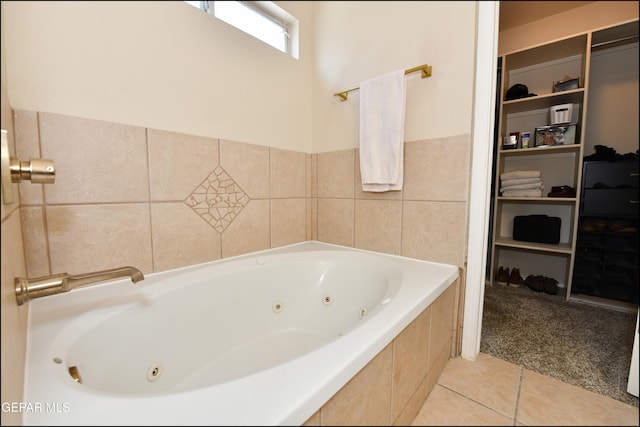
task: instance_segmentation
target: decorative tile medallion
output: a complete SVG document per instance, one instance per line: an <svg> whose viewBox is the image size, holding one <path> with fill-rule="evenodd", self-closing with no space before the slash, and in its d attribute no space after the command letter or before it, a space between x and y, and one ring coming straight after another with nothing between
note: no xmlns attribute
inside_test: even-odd
<svg viewBox="0 0 640 427"><path fill-rule="evenodd" d="M185 203L190 207L217 231L221 233L228 227L233 220L247 204L250 200L248 196L228 174L220 165L213 170L213 172L186 198Z"/></svg>

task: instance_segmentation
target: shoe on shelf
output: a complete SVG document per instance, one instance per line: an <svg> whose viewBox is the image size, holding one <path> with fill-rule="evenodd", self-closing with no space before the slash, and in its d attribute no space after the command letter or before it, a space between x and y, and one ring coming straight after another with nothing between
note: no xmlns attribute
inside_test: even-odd
<svg viewBox="0 0 640 427"><path fill-rule="evenodd" d="M602 232L606 230L608 225L608 220L605 218L592 218L592 222L596 232Z"/></svg>
<svg viewBox="0 0 640 427"><path fill-rule="evenodd" d="M585 217L581 219L580 224L579 230L585 232L593 232L595 231L595 227L590 217Z"/></svg>
<svg viewBox="0 0 640 427"><path fill-rule="evenodd" d="M632 232L636 232L639 230L629 221L618 219L613 219L609 224L608 229L613 232L619 232L623 233Z"/></svg>
<svg viewBox="0 0 640 427"><path fill-rule="evenodd" d="M548 197L567 197L571 198L576 196L576 192L574 188L568 185L564 185L560 186L553 186L551 190L552 191L548 193Z"/></svg>
<svg viewBox="0 0 640 427"><path fill-rule="evenodd" d="M509 278L509 269L504 267L500 266L496 275L495 279L497 284L503 286L507 286L507 285Z"/></svg>
<svg viewBox="0 0 640 427"><path fill-rule="evenodd" d="M536 292L543 292L544 290L544 281L543 276L537 275L528 275L524 282L531 289Z"/></svg>
<svg viewBox="0 0 640 427"><path fill-rule="evenodd" d="M520 274L519 269L514 267L511 271L510 275L509 276L508 285L511 287L517 288L521 286L523 282L523 279Z"/></svg>
<svg viewBox="0 0 640 427"><path fill-rule="evenodd" d="M544 288L544 292L548 294L555 295L558 293L558 281L552 278L546 277L543 278Z"/></svg>

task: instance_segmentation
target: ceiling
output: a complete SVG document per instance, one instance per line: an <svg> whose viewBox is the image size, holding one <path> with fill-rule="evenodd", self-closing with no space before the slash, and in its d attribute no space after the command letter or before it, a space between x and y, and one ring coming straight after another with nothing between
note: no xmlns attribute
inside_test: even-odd
<svg viewBox="0 0 640 427"><path fill-rule="evenodd" d="M530 22L535 21L560 13L592 3L594 1L499 1L499 8L500 15L499 20L499 30L501 31L519 26Z"/></svg>

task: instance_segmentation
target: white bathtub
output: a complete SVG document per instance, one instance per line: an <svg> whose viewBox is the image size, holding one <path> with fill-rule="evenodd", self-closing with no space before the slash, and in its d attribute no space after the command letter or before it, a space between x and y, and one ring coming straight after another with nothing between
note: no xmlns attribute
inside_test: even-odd
<svg viewBox="0 0 640 427"><path fill-rule="evenodd" d="M134 284L127 279L76 289L71 292L30 301L23 415L24 425L290 425L303 423L457 279L457 267L311 241L146 276L145 280ZM70 370L76 371L81 382L73 380Z"/></svg>

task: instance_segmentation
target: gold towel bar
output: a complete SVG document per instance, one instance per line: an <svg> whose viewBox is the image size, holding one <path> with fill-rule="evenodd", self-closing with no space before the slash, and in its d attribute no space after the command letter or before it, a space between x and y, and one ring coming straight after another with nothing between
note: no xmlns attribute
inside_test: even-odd
<svg viewBox="0 0 640 427"><path fill-rule="evenodd" d="M432 66L428 65L429 64L425 64L419 66L408 69L405 70L404 74L406 75L418 71L422 71L422 78L430 77L432 74ZM359 89L359 87L355 87L344 91L334 93L333 95L341 97L341 101L346 101L348 97L348 93Z"/></svg>

